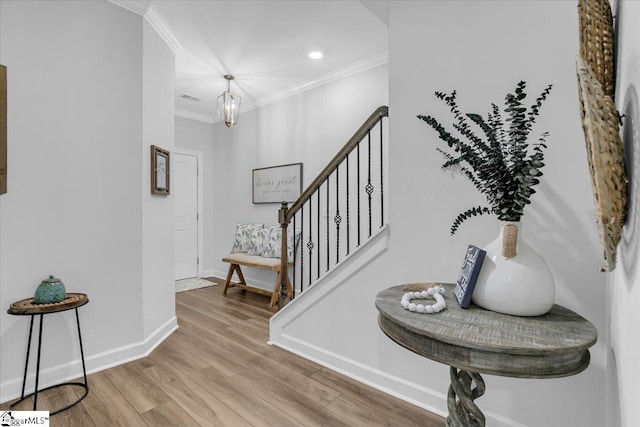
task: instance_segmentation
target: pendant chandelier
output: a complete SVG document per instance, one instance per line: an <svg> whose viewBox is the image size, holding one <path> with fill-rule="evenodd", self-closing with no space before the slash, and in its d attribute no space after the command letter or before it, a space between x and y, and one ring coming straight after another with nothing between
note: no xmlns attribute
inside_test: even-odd
<svg viewBox="0 0 640 427"><path fill-rule="evenodd" d="M236 124L239 113L241 97L230 92L230 82L235 79L233 75L224 75L224 77L227 81L227 89L217 99L219 117L224 120L226 126L231 127Z"/></svg>

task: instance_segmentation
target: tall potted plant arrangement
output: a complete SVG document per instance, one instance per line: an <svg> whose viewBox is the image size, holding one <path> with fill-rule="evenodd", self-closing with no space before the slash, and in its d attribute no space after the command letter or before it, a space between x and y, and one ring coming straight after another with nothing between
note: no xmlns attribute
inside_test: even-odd
<svg viewBox="0 0 640 427"><path fill-rule="evenodd" d="M453 127L455 134L446 129L438 120L428 114L417 117L432 127L451 150L436 149L446 157L442 169L452 169L467 177L478 191L486 197L488 205L471 207L454 218L450 233L454 235L464 221L477 215L494 214L502 224L499 237L484 248L487 252L472 298L475 303L490 310L513 315L532 316L544 314L553 306L555 291L553 279L544 259L522 240L520 223L526 205L530 203L542 172L548 132L542 132L534 142L528 142L542 105L550 93L552 85L547 86L529 107L525 106L526 92L526 83L522 81L517 84L514 93L506 94L503 110L494 103L485 117L475 113L463 113L457 105L455 90L450 94L435 92L436 97L447 105L454 117Z"/></svg>

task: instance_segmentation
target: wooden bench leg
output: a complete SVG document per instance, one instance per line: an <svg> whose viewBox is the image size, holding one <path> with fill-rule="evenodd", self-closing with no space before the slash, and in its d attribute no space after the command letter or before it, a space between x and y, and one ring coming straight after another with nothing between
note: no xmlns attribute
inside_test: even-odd
<svg viewBox="0 0 640 427"><path fill-rule="evenodd" d="M270 303L270 308L276 305L279 297L281 285L282 275L282 271L279 271L276 280ZM287 291L289 298L293 298L293 290L287 272L286 275Z"/></svg>
<svg viewBox="0 0 640 427"><path fill-rule="evenodd" d="M230 264L226 279L225 284L223 291L223 295L226 295L228 289L236 286L237 285L247 286L246 282L239 264ZM238 283L233 283L232 280L234 272L237 274L239 281Z"/></svg>
<svg viewBox="0 0 640 427"><path fill-rule="evenodd" d="M236 272L239 279L239 282L241 285L248 286L243 275L240 265L236 264L234 264L236 268Z"/></svg>
<svg viewBox="0 0 640 427"><path fill-rule="evenodd" d="M223 291L223 295L226 295L227 291L231 284L231 281L235 267L234 269L235 264L230 264L230 266L227 274L225 283Z"/></svg>

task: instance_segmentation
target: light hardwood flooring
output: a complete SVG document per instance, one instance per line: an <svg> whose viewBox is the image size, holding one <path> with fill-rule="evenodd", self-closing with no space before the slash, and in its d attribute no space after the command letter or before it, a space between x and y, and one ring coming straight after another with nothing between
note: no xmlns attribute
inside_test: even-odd
<svg viewBox="0 0 640 427"><path fill-rule="evenodd" d="M51 417L50 426L278 426L420 426L425 427L446 425L444 419L274 346L268 345L268 321L274 310L268 308L269 297L231 289L226 297L222 295L222 286L213 286L176 294L176 306L179 328L147 357L88 376L90 392L82 402L66 411ZM73 387L63 387L39 394L38 409L61 407L74 399L78 391ZM31 410L32 401L27 401L12 409ZM9 409L9 403L4 403L0 409Z"/></svg>

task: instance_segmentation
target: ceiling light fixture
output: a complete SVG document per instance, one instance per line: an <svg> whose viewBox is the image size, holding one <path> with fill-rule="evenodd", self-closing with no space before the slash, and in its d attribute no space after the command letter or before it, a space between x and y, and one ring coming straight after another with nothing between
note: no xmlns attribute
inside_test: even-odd
<svg viewBox="0 0 640 427"><path fill-rule="evenodd" d="M307 55L312 59L320 59L323 57L323 53L320 51L312 51Z"/></svg>
<svg viewBox="0 0 640 427"><path fill-rule="evenodd" d="M227 81L227 89L217 99L219 117L224 120L226 127L231 127L236 124L239 113L241 97L230 93L230 82L236 78L232 75L224 75L224 77Z"/></svg>

